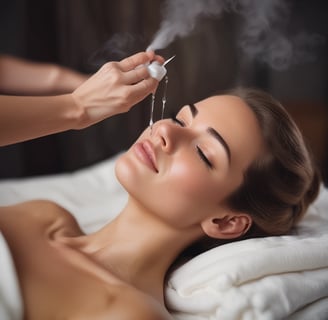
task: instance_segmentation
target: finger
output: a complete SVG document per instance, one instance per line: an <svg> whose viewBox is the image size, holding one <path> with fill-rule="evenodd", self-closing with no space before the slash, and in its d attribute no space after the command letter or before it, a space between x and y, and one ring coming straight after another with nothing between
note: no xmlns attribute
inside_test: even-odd
<svg viewBox="0 0 328 320"><path fill-rule="evenodd" d="M124 73L123 75L124 77L124 83L127 84L135 84L141 81L150 77L149 71L148 71L147 67L143 66L142 67L134 69Z"/></svg>
<svg viewBox="0 0 328 320"><path fill-rule="evenodd" d="M134 85L133 86L133 90L135 95L139 101L146 97L147 96L151 93L156 91L158 85L158 81L150 77L146 79L141 81Z"/></svg>
<svg viewBox="0 0 328 320"><path fill-rule="evenodd" d="M122 71L128 71L133 69L139 66L147 63L153 60L155 56L154 52L150 51L146 51L148 52L141 52L124 59L118 63Z"/></svg>
<svg viewBox="0 0 328 320"><path fill-rule="evenodd" d="M124 77L126 85L127 84L134 84L142 80L146 79L150 76L149 71L145 65L140 65L137 67L136 68L124 73ZM154 55L154 59L151 60L153 61L157 61L161 64L162 64L166 61L165 60L162 56L158 55Z"/></svg>
<svg viewBox="0 0 328 320"><path fill-rule="evenodd" d="M162 56L158 55L155 55L154 60L158 61L161 65L164 64L165 60Z"/></svg>

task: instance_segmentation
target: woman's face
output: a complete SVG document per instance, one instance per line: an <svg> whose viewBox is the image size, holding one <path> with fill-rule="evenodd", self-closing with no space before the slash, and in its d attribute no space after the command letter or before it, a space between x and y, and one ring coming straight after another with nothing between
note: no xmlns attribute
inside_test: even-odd
<svg viewBox="0 0 328 320"><path fill-rule="evenodd" d="M145 209L177 227L185 227L197 224L205 218L222 210L225 198L241 184L243 179L243 174L250 164L260 155L262 148L262 143L261 133L255 116L249 107L240 99L234 96L214 96L201 101L193 105L182 107L174 119L167 119L156 122L151 129L147 128L129 150L118 159L116 166L116 174L118 179L133 198Z"/></svg>

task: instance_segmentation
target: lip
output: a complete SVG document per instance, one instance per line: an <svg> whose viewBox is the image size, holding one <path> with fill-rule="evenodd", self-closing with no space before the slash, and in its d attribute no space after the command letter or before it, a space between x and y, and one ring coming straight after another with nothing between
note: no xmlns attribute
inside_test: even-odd
<svg viewBox="0 0 328 320"><path fill-rule="evenodd" d="M134 151L138 159L140 160L151 169L157 173L158 173L155 154L152 144L147 140L139 142L137 142L134 146Z"/></svg>

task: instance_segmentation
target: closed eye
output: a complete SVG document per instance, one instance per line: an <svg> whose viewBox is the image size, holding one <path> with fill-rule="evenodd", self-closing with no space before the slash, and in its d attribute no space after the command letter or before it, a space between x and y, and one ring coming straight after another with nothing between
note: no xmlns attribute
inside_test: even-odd
<svg viewBox="0 0 328 320"><path fill-rule="evenodd" d="M212 163L209 160L198 145L197 147L196 145L196 149L199 156L204 163L205 163L208 168L212 169L213 167Z"/></svg>
<svg viewBox="0 0 328 320"><path fill-rule="evenodd" d="M205 164L208 168L212 169L213 167L212 163L211 163L202 150L199 146L196 146L196 149L197 153L200 158ZM185 127L186 126L185 123L177 118L176 115L172 115L171 118L172 121L177 124L181 126L181 127Z"/></svg>
<svg viewBox="0 0 328 320"><path fill-rule="evenodd" d="M181 127L185 127L185 123L177 118L176 115L172 115L171 118L172 121L177 124L181 126Z"/></svg>

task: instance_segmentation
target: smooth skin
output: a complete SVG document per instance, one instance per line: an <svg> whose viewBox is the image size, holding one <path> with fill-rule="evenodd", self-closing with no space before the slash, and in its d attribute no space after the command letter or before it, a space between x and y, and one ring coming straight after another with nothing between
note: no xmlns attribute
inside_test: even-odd
<svg viewBox="0 0 328 320"><path fill-rule="evenodd" d="M53 96L0 96L0 146L11 144L47 135L72 129L82 129L114 115L128 111L133 106L150 94L155 91L158 85L158 81L150 77L146 67L142 65L154 60L164 63L164 59L153 52L140 52L119 62L109 62L103 65L98 71L79 86L71 93Z"/></svg>
<svg viewBox="0 0 328 320"><path fill-rule="evenodd" d="M89 75L84 74L57 64L51 63L42 63L8 55L0 54L0 94L23 95L48 95L69 93L73 92L76 88L89 78Z"/></svg>
<svg viewBox="0 0 328 320"><path fill-rule="evenodd" d="M248 213L231 211L225 204L226 197L241 184L244 170L263 152L263 143L259 127L252 111L238 98L230 96L215 96L196 103L197 115L193 116L190 107L183 107L175 119L167 119L156 122L151 129L147 128L132 147L117 160L116 167L117 178L129 194L127 204L116 218L95 233L84 235L69 212L49 201L33 201L12 206L0 208L0 228L8 243L14 258L25 304L25 320L52 319L91 319L162 320L171 318L165 307L163 290L166 272L179 253L194 241L205 235L221 239L232 239L243 235L253 223ZM226 142L231 153L230 157L220 141L209 132L209 127L215 129ZM203 156L198 153L201 148Z"/></svg>

